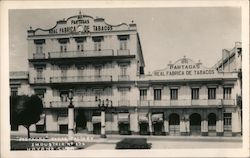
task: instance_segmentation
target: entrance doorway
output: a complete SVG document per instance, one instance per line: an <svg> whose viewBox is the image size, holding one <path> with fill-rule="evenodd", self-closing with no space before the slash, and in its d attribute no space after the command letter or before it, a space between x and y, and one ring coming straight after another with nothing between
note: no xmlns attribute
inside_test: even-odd
<svg viewBox="0 0 250 158"><path fill-rule="evenodd" d="M153 122L154 133L152 134L157 135L163 135L163 122L161 121L162 122L159 121L154 123Z"/></svg>
<svg viewBox="0 0 250 158"><path fill-rule="evenodd" d="M93 134L101 134L101 123L94 123L93 126Z"/></svg>
<svg viewBox="0 0 250 158"><path fill-rule="evenodd" d="M200 135L201 133L201 118L200 114L196 113L195 113L191 115L190 118L190 134L193 135Z"/></svg>
<svg viewBox="0 0 250 158"><path fill-rule="evenodd" d="M119 125L119 134L123 135L127 135L131 134L130 131L130 126L128 122L120 122Z"/></svg>
<svg viewBox="0 0 250 158"><path fill-rule="evenodd" d="M86 130L86 125L87 123L85 115L83 110L79 110L78 113L77 117L76 118L76 133L83 132Z"/></svg>
<svg viewBox="0 0 250 158"><path fill-rule="evenodd" d="M140 135L149 135L149 124L146 122L141 122L140 125Z"/></svg>
<svg viewBox="0 0 250 158"><path fill-rule="evenodd" d="M180 119L178 114L174 113L170 115L169 118L169 127L170 135L180 135Z"/></svg>
<svg viewBox="0 0 250 158"><path fill-rule="evenodd" d="M216 135L216 114L212 113L211 112L208 116L208 131L209 133L207 134L212 135Z"/></svg>

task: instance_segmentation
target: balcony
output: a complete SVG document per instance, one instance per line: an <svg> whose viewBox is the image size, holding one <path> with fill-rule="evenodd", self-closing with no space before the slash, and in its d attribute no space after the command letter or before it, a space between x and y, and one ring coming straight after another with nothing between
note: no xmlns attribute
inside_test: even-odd
<svg viewBox="0 0 250 158"><path fill-rule="evenodd" d="M129 81L130 80L130 76L128 75L119 75L118 77L118 81Z"/></svg>
<svg viewBox="0 0 250 158"><path fill-rule="evenodd" d="M48 58L68 58L85 57L97 57L110 56L114 56L114 51L111 49L102 49L104 50L97 51L93 50L77 51L58 52L49 52L48 54Z"/></svg>
<svg viewBox="0 0 250 158"><path fill-rule="evenodd" d="M73 103L74 107L78 108L81 107L85 107L89 108L94 107L98 107L98 102L96 101L74 101ZM70 103L69 102L53 101L51 102L50 103L50 108L67 108Z"/></svg>
<svg viewBox="0 0 250 158"><path fill-rule="evenodd" d="M45 83L45 78L34 78L34 83Z"/></svg>
<svg viewBox="0 0 250 158"><path fill-rule="evenodd" d="M232 106L236 105L236 101L232 99L226 99L222 100L222 105L228 106Z"/></svg>
<svg viewBox="0 0 250 158"><path fill-rule="evenodd" d="M50 79L50 83L67 83L74 82L72 83L76 82L74 83L81 82L112 82L112 76L67 76L63 77L51 77Z"/></svg>
<svg viewBox="0 0 250 158"><path fill-rule="evenodd" d="M144 107L148 107L150 105L150 101L148 100L139 100L137 103L138 106Z"/></svg>
<svg viewBox="0 0 250 158"><path fill-rule="evenodd" d="M130 55L130 51L127 49L123 50L117 50L117 56L125 56Z"/></svg>
<svg viewBox="0 0 250 158"><path fill-rule="evenodd" d="M170 100L150 100L149 103L150 106L161 106L159 107L164 106L169 106L170 104Z"/></svg>
<svg viewBox="0 0 250 158"><path fill-rule="evenodd" d="M33 55L33 59L44 59L45 58L45 54L43 53L34 53Z"/></svg>
<svg viewBox="0 0 250 158"><path fill-rule="evenodd" d="M123 106L121 107L126 106L130 106L130 101L128 100L118 100L118 106Z"/></svg>

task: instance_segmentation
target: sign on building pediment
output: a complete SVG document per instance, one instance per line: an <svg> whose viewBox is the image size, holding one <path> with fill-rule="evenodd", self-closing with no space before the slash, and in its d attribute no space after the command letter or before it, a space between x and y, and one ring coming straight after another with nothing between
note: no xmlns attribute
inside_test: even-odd
<svg viewBox="0 0 250 158"><path fill-rule="evenodd" d="M57 21L57 23L53 28L46 30L39 28L35 30L34 31L36 35L50 34L51 35L56 34L60 34L79 33L100 32L104 32L122 30L128 30L130 26L124 23L117 25L111 25L105 22L106 21L102 18L98 18L94 19L93 17L85 15L80 14L75 16L70 17L66 20L61 20Z"/></svg>
<svg viewBox="0 0 250 158"><path fill-rule="evenodd" d="M212 75L217 74L217 70L215 69L203 67L201 62L196 63L190 59L189 59L185 57L183 58L178 60L173 64L169 63L167 68L159 70L154 71L153 74L155 76L180 76L203 75Z"/></svg>

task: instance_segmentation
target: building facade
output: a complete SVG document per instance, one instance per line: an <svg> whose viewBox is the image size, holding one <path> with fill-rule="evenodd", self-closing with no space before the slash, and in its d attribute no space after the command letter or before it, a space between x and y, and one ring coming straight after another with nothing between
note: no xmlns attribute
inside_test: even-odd
<svg viewBox="0 0 250 158"><path fill-rule="evenodd" d="M44 111L40 121L32 127L32 131L43 132L57 132L66 133L68 129L68 108L69 102L68 93L71 88L74 93L73 101L75 116L75 132L101 134L101 122L105 121L105 131L110 134L173 135L241 135L241 105L238 100L242 96L240 75L241 69L241 45L238 42L232 51L225 50L223 57L213 68L206 68L200 63L184 57L174 63L169 63L167 68L155 71L151 74L144 74L145 65L139 35L135 23L115 25L107 24L103 18L94 18L80 13L65 20L59 20L53 28L47 30L30 28L27 32L29 70L26 77L22 78L23 82L15 83L21 79L10 76L11 95L36 94L44 101ZM107 105L105 112L105 119L101 119L101 105Z"/></svg>

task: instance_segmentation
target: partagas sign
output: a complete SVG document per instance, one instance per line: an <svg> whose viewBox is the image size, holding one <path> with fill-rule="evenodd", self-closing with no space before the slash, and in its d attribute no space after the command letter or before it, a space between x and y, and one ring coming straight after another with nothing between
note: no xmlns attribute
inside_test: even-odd
<svg viewBox="0 0 250 158"><path fill-rule="evenodd" d="M212 75L218 72L217 71L217 70L204 67L200 62L196 63L189 59L185 57L177 61L173 64L168 64L168 67L164 69L160 70L157 70L153 72L153 75L156 76L179 76L184 75L182 76L199 75Z"/></svg>

